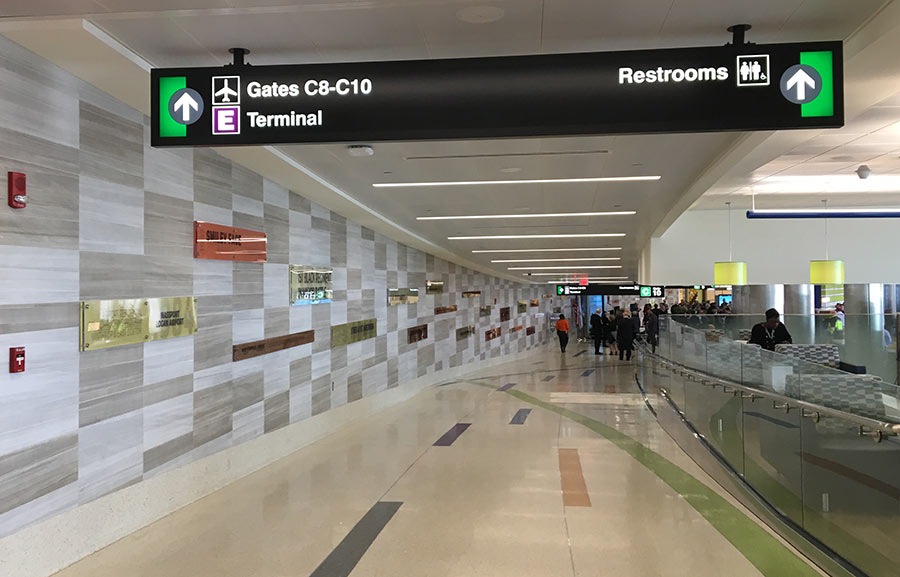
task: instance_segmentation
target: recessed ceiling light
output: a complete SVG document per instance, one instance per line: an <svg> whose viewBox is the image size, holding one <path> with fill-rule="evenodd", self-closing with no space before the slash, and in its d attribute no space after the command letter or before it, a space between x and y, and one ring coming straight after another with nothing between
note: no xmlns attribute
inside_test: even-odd
<svg viewBox="0 0 900 577"><path fill-rule="evenodd" d="M483 215L440 216L417 217L417 220L464 220L487 219L537 218L553 218L576 217L607 216L623 216L636 214L636 211L605 211L601 212L556 213L524 214L505 214Z"/></svg>
<svg viewBox="0 0 900 577"><path fill-rule="evenodd" d="M620 247L603 247L599 248L553 248L531 249L507 249L485 250L473 250L472 253L520 253L543 252L563 252L586 251L619 251L623 249Z"/></svg>
<svg viewBox="0 0 900 577"><path fill-rule="evenodd" d="M599 261L620 261L621 257L600 257L596 258L560 258L556 259L552 258L546 259L521 259L491 260L492 263L516 263L539 262L576 262Z"/></svg>
<svg viewBox="0 0 900 577"><path fill-rule="evenodd" d="M563 238L589 238L612 237L625 237L626 233L592 233L588 234L549 234L527 235L499 235L477 236L456 236L448 237L448 240L489 240L512 239L540 239Z"/></svg>
<svg viewBox="0 0 900 577"><path fill-rule="evenodd" d="M471 6L460 9L455 15L460 21L473 24L485 24L494 22L503 18L505 14L505 10L501 8L493 6Z"/></svg>
<svg viewBox="0 0 900 577"><path fill-rule="evenodd" d="M559 278L568 275L579 275L582 273L572 272L553 272L551 273L521 273L525 276L553 276ZM588 280L630 280L630 277L620 276L607 276L603 277L588 277ZM572 280L571 278L566 280Z"/></svg>
<svg viewBox="0 0 900 577"><path fill-rule="evenodd" d="M508 270L565 270L573 268L572 264L564 266L550 266L528 267L508 267ZM623 268L622 265L593 265L589 266L579 266L573 267L580 270L597 269L619 269ZM576 272L571 274L577 274Z"/></svg>
<svg viewBox="0 0 900 577"><path fill-rule="evenodd" d="M462 181L436 181L414 182L380 183L375 183L371 186L377 188L399 188L422 187L465 186L505 185L526 184L573 183L610 182L655 181L661 180L661 176L653 175L649 176L594 177L580 178L563 178L504 180Z"/></svg>

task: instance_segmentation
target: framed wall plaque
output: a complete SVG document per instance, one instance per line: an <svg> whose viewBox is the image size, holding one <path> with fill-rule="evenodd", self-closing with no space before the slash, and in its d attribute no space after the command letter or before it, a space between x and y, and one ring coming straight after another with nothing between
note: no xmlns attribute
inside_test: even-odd
<svg viewBox="0 0 900 577"><path fill-rule="evenodd" d="M332 268L300 265L289 265L289 278L290 302L291 306L325 303L332 302L333 294L332 276L333 272Z"/></svg>
<svg viewBox="0 0 900 577"><path fill-rule="evenodd" d="M522 300L521 301L517 301L517 314L523 314L527 313L528 303L528 301Z"/></svg>
<svg viewBox="0 0 900 577"><path fill-rule="evenodd" d="M267 257L267 238L266 233L199 221L194 221L194 257L204 259L226 260L248 262L265 262Z"/></svg>
<svg viewBox="0 0 900 577"><path fill-rule="evenodd" d="M533 307L538 307L540 303L539 300L540 299L530 299L530 306Z"/></svg>
<svg viewBox="0 0 900 577"><path fill-rule="evenodd" d="M448 306L434 307L434 314L439 315L458 311L457 305L450 305Z"/></svg>
<svg viewBox="0 0 900 577"><path fill-rule="evenodd" d="M464 327L456 329L456 340L461 341L466 339L472 335L475 334L476 330L474 326L468 326Z"/></svg>
<svg viewBox="0 0 900 577"><path fill-rule="evenodd" d="M309 330L288 335L235 345L233 347L233 362L238 362L247 359L311 343L315 341L315 330Z"/></svg>
<svg viewBox="0 0 900 577"><path fill-rule="evenodd" d="M373 338L377 335L377 319L373 318L365 320L348 323L331 327L331 342L332 348L335 348Z"/></svg>
<svg viewBox="0 0 900 577"><path fill-rule="evenodd" d="M81 302L80 337L79 347L81 351L100 349L191 335L197 332L196 301L195 297L171 297L169 298L97 300Z"/></svg>
<svg viewBox="0 0 900 577"><path fill-rule="evenodd" d="M465 291L463 292L462 293L462 297L465 298L476 298L481 296L481 291Z"/></svg>
<svg viewBox="0 0 900 577"><path fill-rule="evenodd" d="M412 344L428 338L428 324L418 325L419 326L412 327L407 330L408 336L408 344Z"/></svg>
<svg viewBox="0 0 900 577"><path fill-rule="evenodd" d="M533 326L529 326L526 330L526 336L535 334L536 330L537 329Z"/></svg>
<svg viewBox="0 0 900 577"><path fill-rule="evenodd" d="M502 336L502 330L501 326L496 328L490 329L485 332L485 341L489 341L493 340Z"/></svg>
<svg viewBox="0 0 900 577"><path fill-rule="evenodd" d="M521 331L524 327L523 325L519 325L514 327L511 329L511 332L517 332Z"/></svg>
<svg viewBox="0 0 900 577"><path fill-rule="evenodd" d="M481 306L479 309L479 317L482 318L490 317L492 308L489 304L485 306Z"/></svg>
<svg viewBox="0 0 900 577"><path fill-rule="evenodd" d="M511 317L511 312L510 307L504 307L500 309L500 322L509 321Z"/></svg>
<svg viewBox="0 0 900 577"><path fill-rule="evenodd" d="M426 280L426 294L442 294L444 291L444 283L441 281L436 281Z"/></svg>
<svg viewBox="0 0 900 577"><path fill-rule="evenodd" d="M413 304L418 303L419 297L419 289L415 288L398 288L396 289L388 289L388 302L389 306L396 306L406 304Z"/></svg>

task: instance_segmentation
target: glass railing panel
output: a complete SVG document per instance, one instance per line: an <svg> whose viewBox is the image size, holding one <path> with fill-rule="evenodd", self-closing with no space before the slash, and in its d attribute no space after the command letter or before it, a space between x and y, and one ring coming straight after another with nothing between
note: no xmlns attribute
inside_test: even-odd
<svg viewBox="0 0 900 577"><path fill-rule="evenodd" d="M742 400L740 395L725 391L721 386L714 388L699 381L684 380L685 407L683 409L685 416L695 428L714 448L720 452L734 469L740 474L744 473L743 458L743 421Z"/></svg>
<svg viewBox="0 0 900 577"><path fill-rule="evenodd" d="M802 468L799 456L801 452L801 434L800 411L795 409L786 412L784 404L765 398L758 398L754 400L744 399L743 412L744 475L747 482L752 486L773 506L782 514L799 525L803 524L802 487Z"/></svg>
<svg viewBox="0 0 900 577"><path fill-rule="evenodd" d="M894 577L900 573L900 447L897 437L888 437L877 444L872 438L860 435L859 424L826 414L817 421L809 416L802 419L802 445L804 520L805 529L872 577Z"/></svg>

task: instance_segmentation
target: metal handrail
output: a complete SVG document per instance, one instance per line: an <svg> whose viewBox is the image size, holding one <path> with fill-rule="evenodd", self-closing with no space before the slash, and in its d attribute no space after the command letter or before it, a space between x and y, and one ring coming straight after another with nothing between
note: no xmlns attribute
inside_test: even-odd
<svg viewBox="0 0 900 577"><path fill-rule="evenodd" d="M733 382L685 366L649 351L644 343L639 343L642 354L647 354L685 376L691 375L692 380L699 380L705 384L711 382L712 386L721 385L726 392L743 392L750 393L758 398L763 398L782 403L779 408L797 408L811 411L810 417L818 413L819 418L826 416L833 416L853 423L861 427L861 435L872 436L878 441L885 436L900 436L900 424L889 423L809 402L796 399L779 394ZM872 430L867 435L865 429Z"/></svg>

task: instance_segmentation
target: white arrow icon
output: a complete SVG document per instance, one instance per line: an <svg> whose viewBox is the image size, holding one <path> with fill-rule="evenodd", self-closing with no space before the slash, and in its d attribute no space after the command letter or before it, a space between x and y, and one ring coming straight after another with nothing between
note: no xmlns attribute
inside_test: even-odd
<svg viewBox="0 0 900 577"><path fill-rule="evenodd" d="M191 118L190 110L199 111L199 103L186 91L175 103L173 107L176 112L181 108L182 116L182 121L186 124L190 122Z"/></svg>
<svg viewBox="0 0 900 577"><path fill-rule="evenodd" d="M786 88L789 90L796 88L796 95L798 101L806 101L806 90L808 86L813 91L816 87L816 82L804 69L798 69L789 79L786 84Z"/></svg>

